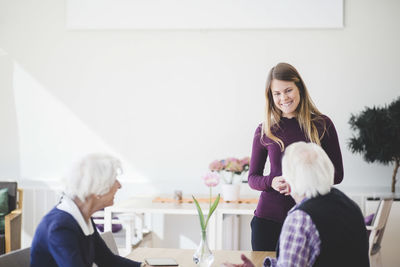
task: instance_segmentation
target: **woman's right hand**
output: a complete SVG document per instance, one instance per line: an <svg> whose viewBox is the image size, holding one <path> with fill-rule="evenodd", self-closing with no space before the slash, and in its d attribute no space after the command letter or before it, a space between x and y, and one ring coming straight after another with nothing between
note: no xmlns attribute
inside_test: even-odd
<svg viewBox="0 0 400 267"><path fill-rule="evenodd" d="M255 267L253 263L252 263L250 259L249 259L243 254L242 253L241 258L243 262L244 263L238 264L234 264L226 262L221 265L223 267Z"/></svg>
<svg viewBox="0 0 400 267"><path fill-rule="evenodd" d="M277 176L273 178L271 185L272 188L282 194L289 195L290 193L290 187L289 185L283 177L284 176Z"/></svg>

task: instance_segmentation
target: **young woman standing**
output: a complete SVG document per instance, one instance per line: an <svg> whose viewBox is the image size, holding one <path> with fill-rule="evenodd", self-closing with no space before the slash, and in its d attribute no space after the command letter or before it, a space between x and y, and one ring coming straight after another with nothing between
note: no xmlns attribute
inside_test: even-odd
<svg viewBox="0 0 400 267"><path fill-rule="evenodd" d="M298 71L288 63L280 63L271 69L268 76L265 95L266 99L266 117L264 122L258 126L254 136L248 181L251 188L261 192L258 204L251 222L252 236L252 250L257 251L274 251L280 234L283 223L288 211L295 205L295 201L289 196L290 188L282 176L281 161L285 148L292 143L300 141L311 142L318 144L326 151L335 168L334 184L339 184L343 178L343 165L341 152L335 127L331 120L326 116L320 113L312 101L305 85ZM270 164L269 174L264 176L264 169L268 157Z"/></svg>

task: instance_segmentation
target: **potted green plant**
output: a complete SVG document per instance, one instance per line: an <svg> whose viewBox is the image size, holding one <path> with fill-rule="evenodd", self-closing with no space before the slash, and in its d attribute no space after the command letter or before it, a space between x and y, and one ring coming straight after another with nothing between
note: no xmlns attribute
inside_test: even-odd
<svg viewBox="0 0 400 267"><path fill-rule="evenodd" d="M376 161L385 165L392 163L394 164L394 168L392 177L391 192L395 193L396 177L400 162L400 97L391 103L382 107L365 108L359 115L351 115L349 123L351 125L351 129L357 132L357 136L353 135L348 144L349 149L354 153L360 153L366 161L371 163Z"/></svg>

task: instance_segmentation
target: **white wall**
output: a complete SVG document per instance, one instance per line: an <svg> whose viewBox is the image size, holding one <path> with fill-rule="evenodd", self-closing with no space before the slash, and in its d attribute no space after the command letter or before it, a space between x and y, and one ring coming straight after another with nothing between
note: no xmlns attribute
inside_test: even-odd
<svg viewBox="0 0 400 267"><path fill-rule="evenodd" d="M17 123L13 89L12 84L12 61L2 53L1 48L0 49L0 121L1 125L0 142L1 151L0 154L0 178L12 178L19 177L19 151L18 138Z"/></svg>
<svg viewBox="0 0 400 267"><path fill-rule="evenodd" d="M65 166L83 152L94 151L110 151L123 158L126 167L123 196L161 192L172 193L173 189L183 189L184 193L206 192L200 178L206 171L210 161L227 156L245 156L250 154L254 129L263 118L264 100L264 86L267 72L276 62L287 61L296 66L302 75L318 108L332 118L337 128L342 149L345 169L344 188L363 187L370 191L389 191L392 167L365 163L360 156L350 153L346 145L351 135L348 122L351 113L357 113L367 106L387 104L400 95L398 82L400 35L400 2L395 0L375 1L354 0L345 2L345 28L338 30L276 29L260 30L110 30L66 31L65 26L65 2L60 0L24 1L12 1L0 0L0 47L6 55L0 56L1 77L0 118L2 129L0 133L0 177L16 176L23 181L34 179L47 181L59 179Z"/></svg>

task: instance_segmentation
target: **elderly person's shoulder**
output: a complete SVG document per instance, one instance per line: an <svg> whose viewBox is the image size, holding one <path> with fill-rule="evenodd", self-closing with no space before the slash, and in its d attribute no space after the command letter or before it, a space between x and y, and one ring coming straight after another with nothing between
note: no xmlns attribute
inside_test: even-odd
<svg viewBox="0 0 400 267"><path fill-rule="evenodd" d="M61 228L68 228L75 231L79 230L79 226L76 222L72 215L64 211L59 209L55 207L47 214L46 214L42 220L43 226L47 228L49 232L56 229Z"/></svg>

